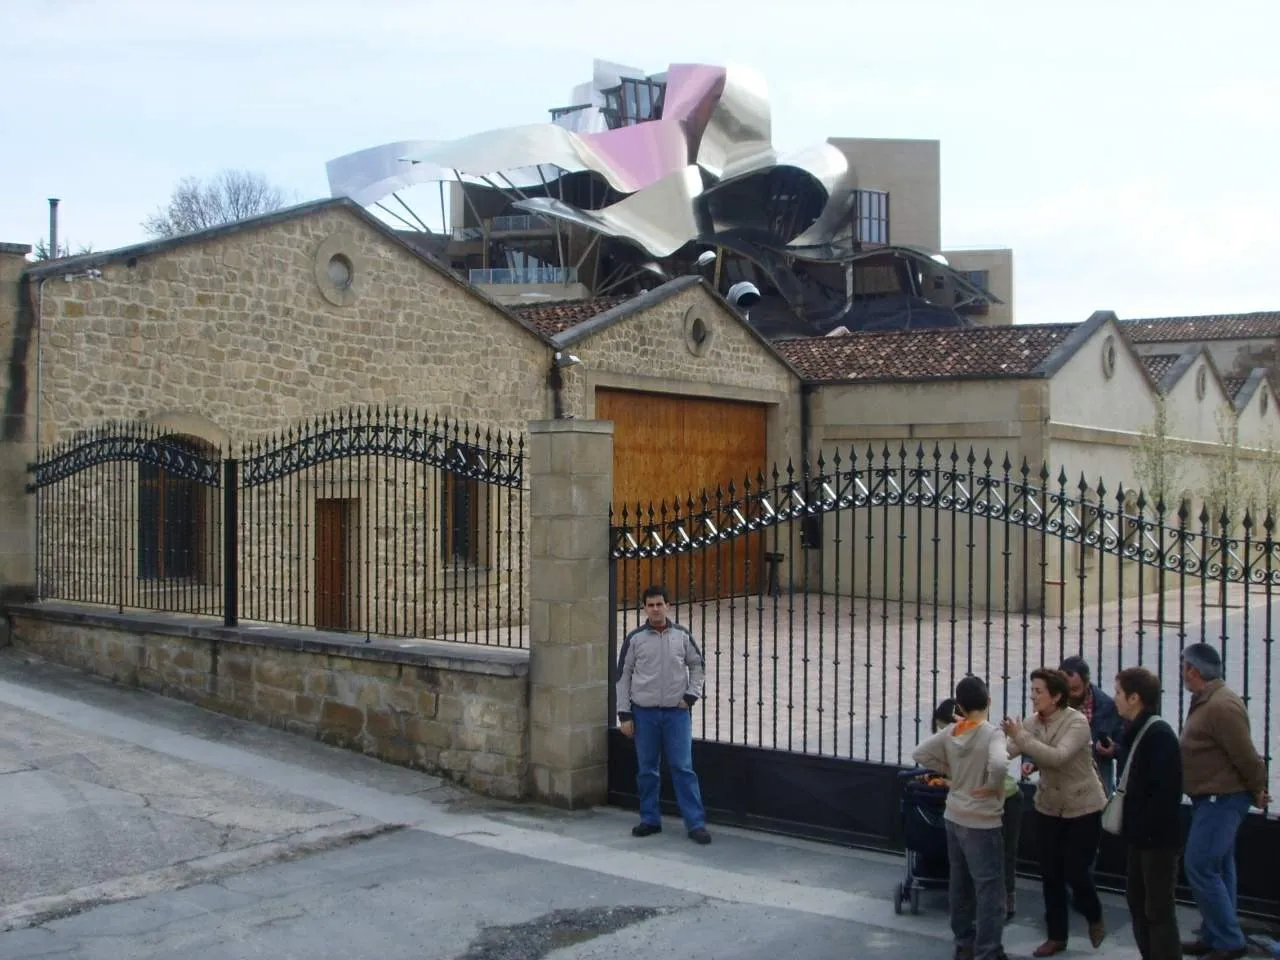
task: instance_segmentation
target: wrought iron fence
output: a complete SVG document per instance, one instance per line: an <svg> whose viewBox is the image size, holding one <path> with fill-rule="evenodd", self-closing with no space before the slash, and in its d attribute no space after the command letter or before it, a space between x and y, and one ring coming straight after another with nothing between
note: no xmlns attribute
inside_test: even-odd
<svg viewBox="0 0 1280 960"><path fill-rule="evenodd" d="M139 423L109 423L47 451L30 468L37 512L38 586L40 598L219 616L230 626L244 620L385 636L445 639L495 645L524 646L526 549L524 437L394 408L336 412L252 444L236 459L202 442Z"/></svg>
<svg viewBox="0 0 1280 960"><path fill-rule="evenodd" d="M929 733L933 708L966 672L984 676L992 687L993 713L1025 715L1030 671L1080 653L1091 663L1093 681L1109 693L1114 674L1122 667L1145 664L1164 678L1164 714L1182 718L1188 706L1178 667L1180 650L1193 641L1211 642L1222 652L1228 683L1241 694L1277 787L1270 761L1278 730L1273 669L1280 545L1273 515L1150 501L1141 491L1071 480L1064 471L923 446L819 457L811 470L791 466L668 503L624 506L612 516L612 572L620 632L639 623L638 597L649 582L666 585L676 605L675 616L695 632L707 661L707 692L698 722L702 739L884 763L908 763L913 745Z"/></svg>
<svg viewBox="0 0 1280 960"><path fill-rule="evenodd" d="M221 615L223 599L223 452L212 445L171 436L150 425L112 422L96 427L48 450L31 468L31 490L36 497L37 575L40 596L118 607Z"/></svg>

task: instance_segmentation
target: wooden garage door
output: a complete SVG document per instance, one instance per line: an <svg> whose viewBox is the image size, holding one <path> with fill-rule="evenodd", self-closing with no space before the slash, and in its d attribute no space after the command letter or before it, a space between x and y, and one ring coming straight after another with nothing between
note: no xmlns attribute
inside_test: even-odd
<svg viewBox="0 0 1280 960"><path fill-rule="evenodd" d="M678 499L683 514L690 496L698 503L701 491L727 487L731 480L739 489L747 476L754 483L767 464L767 409L766 405L672 395L600 389L596 390L596 419L614 421L614 510L618 515L624 503L631 518L638 505L646 515L651 503L656 512L664 500L670 508ZM630 603L648 582L662 582L680 600L755 593L759 587L763 540L753 535L679 561L627 563L619 572L619 600Z"/></svg>

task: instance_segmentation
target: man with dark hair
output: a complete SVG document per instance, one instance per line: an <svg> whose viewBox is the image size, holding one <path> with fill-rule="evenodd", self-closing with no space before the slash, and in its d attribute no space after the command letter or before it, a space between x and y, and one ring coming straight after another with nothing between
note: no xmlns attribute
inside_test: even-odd
<svg viewBox="0 0 1280 960"><path fill-rule="evenodd" d="M648 586L643 595L646 622L626 636L619 654L616 696L621 733L635 739L638 769L637 777L641 822L632 829L633 836L645 837L662 832L659 803L661 761L664 756L671 773L676 798L689 838L702 846L710 843L698 779L692 765L692 721L690 710L702 695L705 670L703 657L688 630L670 620L668 598L664 586Z"/></svg>
<svg viewBox="0 0 1280 960"><path fill-rule="evenodd" d="M1198 940L1183 944L1183 953L1218 960L1232 960L1247 955L1247 944L1237 916L1237 887L1234 855L1236 836L1252 802L1260 808L1268 804L1266 767L1252 743L1248 713L1241 699L1222 682L1222 658L1216 648L1201 642L1184 648L1181 659L1183 685L1192 695L1181 737L1183 786L1192 803L1191 823L1184 852L1184 869L1203 921Z"/></svg>
<svg viewBox="0 0 1280 960"><path fill-rule="evenodd" d="M1107 797L1114 793L1115 777L1115 757L1125 726L1117 711L1113 699L1090 680L1091 674L1089 663L1082 656L1070 656L1061 663L1060 670L1067 676L1069 705L1084 715L1090 725L1095 763Z"/></svg>
<svg viewBox="0 0 1280 960"><path fill-rule="evenodd" d="M1182 767L1177 733L1159 717L1161 697L1160 678L1144 667L1133 667L1120 671L1115 678L1115 703L1120 716L1128 721L1121 784L1122 821L1120 830L1127 847L1127 897L1135 939L1144 960L1176 960L1181 954L1175 901L1181 836Z"/></svg>
<svg viewBox="0 0 1280 960"><path fill-rule="evenodd" d="M912 754L915 762L950 779L944 815L950 868L949 892L956 957L975 960L998 960L1005 957L1002 944L1005 907L1002 818L1009 758L1004 733L988 721L990 698L985 681L968 675L956 685L955 708L961 717L920 744Z"/></svg>

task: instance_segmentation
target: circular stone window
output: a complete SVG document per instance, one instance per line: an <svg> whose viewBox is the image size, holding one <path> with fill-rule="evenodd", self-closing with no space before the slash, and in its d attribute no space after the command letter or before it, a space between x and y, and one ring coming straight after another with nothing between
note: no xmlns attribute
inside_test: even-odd
<svg viewBox="0 0 1280 960"><path fill-rule="evenodd" d="M334 254L329 259L327 266L327 274L333 286L340 290L347 290L351 285L354 271L350 260L344 254Z"/></svg>
<svg viewBox="0 0 1280 960"><path fill-rule="evenodd" d="M321 295L331 304L342 307L351 306L356 298L358 260L354 253L354 241L349 235L339 232L329 236L320 245L315 254L314 265L314 276Z"/></svg>
<svg viewBox="0 0 1280 960"><path fill-rule="evenodd" d="M1198 400L1202 400L1205 395L1207 387L1207 368L1202 366L1197 370L1195 385L1196 396Z"/></svg>
<svg viewBox="0 0 1280 960"><path fill-rule="evenodd" d="M698 308L694 307L685 314L684 329L686 346L694 356L701 356L705 354L714 339L714 329Z"/></svg>
<svg viewBox="0 0 1280 960"><path fill-rule="evenodd" d="M1116 360L1116 349L1113 335L1105 338L1102 349L1102 367L1105 378L1109 379L1114 375Z"/></svg>

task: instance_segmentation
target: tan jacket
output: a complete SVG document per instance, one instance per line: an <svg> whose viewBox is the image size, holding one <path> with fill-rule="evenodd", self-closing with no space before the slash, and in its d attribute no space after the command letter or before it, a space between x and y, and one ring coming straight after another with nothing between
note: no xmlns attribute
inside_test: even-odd
<svg viewBox="0 0 1280 960"><path fill-rule="evenodd" d="M1070 707L1064 707L1053 714L1047 722L1034 715L1023 722L1009 741L1010 757L1022 755L1036 763L1041 773L1035 797L1035 808L1042 814L1068 819L1073 819L1101 811L1106 804L1106 797L1094 762L1090 724L1083 714Z"/></svg>
<svg viewBox="0 0 1280 960"><path fill-rule="evenodd" d="M1266 769L1251 740L1249 717L1241 699L1220 680L1210 682L1193 695L1181 737L1184 790L1190 797L1244 792L1256 796L1266 788Z"/></svg>

